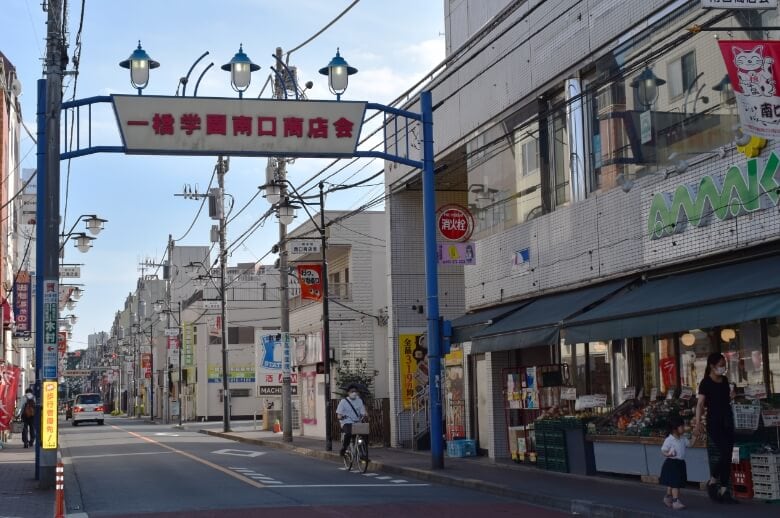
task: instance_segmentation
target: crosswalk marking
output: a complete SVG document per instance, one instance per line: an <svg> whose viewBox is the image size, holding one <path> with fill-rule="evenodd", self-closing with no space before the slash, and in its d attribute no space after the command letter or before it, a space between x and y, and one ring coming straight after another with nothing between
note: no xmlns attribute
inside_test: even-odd
<svg viewBox="0 0 780 518"><path fill-rule="evenodd" d="M396 484L400 483L404 483L408 482L406 480L396 479L395 480L391 480L391 483L395 483Z"/></svg>
<svg viewBox="0 0 780 518"><path fill-rule="evenodd" d="M392 477L386 476L380 476L382 477L377 477L378 480L388 480L392 479Z"/></svg>
<svg viewBox="0 0 780 518"><path fill-rule="evenodd" d="M374 477L379 475L376 473L364 473L363 475L367 477Z"/></svg>

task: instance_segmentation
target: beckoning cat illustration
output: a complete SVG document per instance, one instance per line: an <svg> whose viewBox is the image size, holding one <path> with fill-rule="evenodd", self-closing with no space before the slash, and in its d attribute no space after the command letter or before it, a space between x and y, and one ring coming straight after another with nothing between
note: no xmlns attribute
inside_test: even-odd
<svg viewBox="0 0 780 518"><path fill-rule="evenodd" d="M738 76L741 89L744 95L753 96L773 96L776 90L776 83L773 78L772 67L774 60L770 57L763 57L764 48L761 44L751 50L745 50L734 47L733 50L735 64L738 69Z"/></svg>

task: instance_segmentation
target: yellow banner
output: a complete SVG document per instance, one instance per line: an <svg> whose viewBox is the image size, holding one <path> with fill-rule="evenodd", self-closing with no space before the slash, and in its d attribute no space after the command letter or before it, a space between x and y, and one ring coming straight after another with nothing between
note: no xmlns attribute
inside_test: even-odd
<svg viewBox="0 0 780 518"><path fill-rule="evenodd" d="M47 449L56 449L58 437L57 430L57 421L58 417L57 410L57 398L58 384L54 381L43 381L43 405L41 429L42 441L42 448Z"/></svg>
<svg viewBox="0 0 780 518"><path fill-rule="evenodd" d="M399 336L400 383L402 407L404 409L410 409L414 396L421 388L427 384L427 349L425 341L425 335L421 334L405 334Z"/></svg>

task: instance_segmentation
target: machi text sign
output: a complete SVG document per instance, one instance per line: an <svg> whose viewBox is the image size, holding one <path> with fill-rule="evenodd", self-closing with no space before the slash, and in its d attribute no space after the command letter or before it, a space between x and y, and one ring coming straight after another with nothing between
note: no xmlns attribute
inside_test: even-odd
<svg viewBox="0 0 780 518"><path fill-rule="evenodd" d="M43 397L42 422L40 427L42 438L41 446L45 449L57 449L57 382L53 381L43 381Z"/></svg>
<svg viewBox="0 0 780 518"><path fill-rule="evenodd" d="M308 156L325 157L352 156L355 151L366 107L366 102L308 101L244 99L114 95L112 99L126 153L209 155L224 154L236 156Z"/></svg>
<svg viewBox="0 0 780 518"><path fill-rule="evenodd" d="M718 9L766 9L775 8L779 5L777 0L701 0L701 5L703 8Z"/></svg>

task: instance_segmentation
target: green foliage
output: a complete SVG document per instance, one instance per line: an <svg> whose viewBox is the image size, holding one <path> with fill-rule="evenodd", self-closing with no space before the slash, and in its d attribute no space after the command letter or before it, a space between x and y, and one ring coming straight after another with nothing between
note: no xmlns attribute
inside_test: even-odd
<svg viewBox="0 0 780 518"><path fill-rule="evenodd" d="M361 358L349 359L346 351L336 370L336 377L337 381L335 391L338 394L343 398L346 394L346 388L353 383L365 388L365 390L361 390L361 397L365 400L370 399L373 393L374 378L378 375L378 371L374 370L369 370L365 359Z"/></svg>

